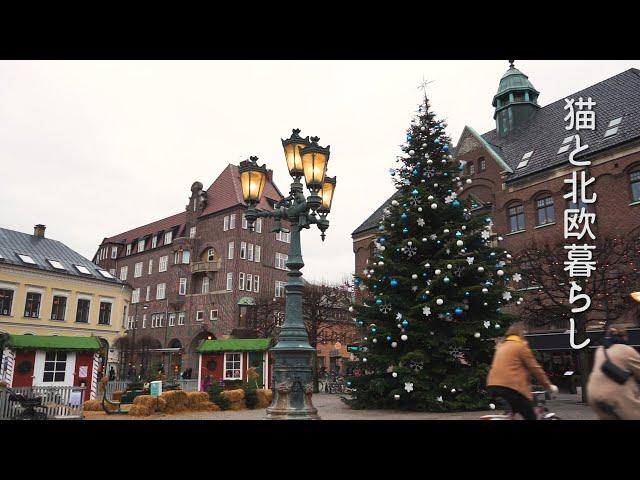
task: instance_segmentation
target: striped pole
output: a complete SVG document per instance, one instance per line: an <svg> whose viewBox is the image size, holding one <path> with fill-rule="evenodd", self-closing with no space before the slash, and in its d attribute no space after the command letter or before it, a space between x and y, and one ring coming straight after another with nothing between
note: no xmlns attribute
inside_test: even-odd
<svg viewBox="0 0 640 480"><path fill-rule="evenodd" d="M90 396L90 400L94 400L96 398L98 385L98 370L100 362L100 358L99 353L94 353L92 369L91 391Z"/></svg>
<svg viewBox="0 0 640 480"><path fill-rule="evenodd" d="M15 362L15 352L9 349L10 348L5 348L2 355L2 369L0 378L4 382L11 388L14 374Z"/></svg>

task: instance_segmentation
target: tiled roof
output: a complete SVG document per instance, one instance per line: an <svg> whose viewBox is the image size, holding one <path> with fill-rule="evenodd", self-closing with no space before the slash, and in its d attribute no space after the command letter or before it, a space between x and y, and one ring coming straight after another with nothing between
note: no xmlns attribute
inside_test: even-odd
<svg viewBox="0 0 640 480"><path fill-rule="evenodd" d="M171 216L151 223L105 239L104 243L110 242L117 243L130 243L136 239L143 238L149 235L172 229L179 226L181 231L186 219L186 212L182 212Z"/></svg>
<svg viewBox="0 0 640 480"><path fill-rule="evenodd" d="M83 351L98 351L101 347L98 338L94 336L52 336L30 335L10 335L8 338L8 346L16 349L39 350L60 350Z"/></svg>
<svg viewBox="0 0 640 480"><path fill-rule="evenodd" d="M352 237L356 235L367 231L377 227L380 220L382 216L384 209L388 207L396 195L399 195L399 191L397 191L390 197L375 211L359 226L352 232Z"/></svg>
<svg viewBox="0 0 640 480"><path fill-rule="evenodd" d="M507 182L568 162L569 153L576 143L571 142L571 148L565 153L557 154L565 138L578 133L581 138L581 143L590 147L575 158L578 158L622 144L640 137L640 70L632 68L540 108L533 117L516 131L503 138L498 137L495 129L482 135L514 171L507 178ZM564 98L572 98L577 101L580 96L586 101L589 96L597 104L592 108L596 113L596 130L566 130L564 118L568 111L564 109L565 103ZM622 116L617 134L604 138L609 122ZM524 154L533 151L526 167L517 168Z"/></svg>
<svg viewBox="0 0 640 480"><path fill-rule="evenodd" d="M238 166L229 164L209 187L206 191L207 195L207 204L200 216L205 216L240 205L247 205L243 202ZM171 216L105 239L102 244L111 242L120 243L130 243L141 238L177 227L182 232L186 219L186 211ZM271 210L273 209L268 199L278 202L283 196L273 182L268 180L265 186L262 199L258 205L259 209Z"/></svg>
<svg viewBox="0 0 640 480"><path fill-rule="evenodd" d="M230 352L235 351L239 352L248 351L264 351L268 349L271 342L270 338L260 339L239 339L217 340L203 340L197 350L199 353L220 352Z"/></svg>
<svg viewBox="0 0 640 480"><path fill-rule="evenodd" d="M92 262L59 241L44 237L40 237L25 233L7 229L0 228L0 263L16 265L23 267L59 273L84 278L90 278L111 283L121 284L121 280L114 278L106 278L99 272L99 268ZM35 263L25 263L17 254L28 255ZM64 270L56 268L48 260L59 262L63 266ZM75 265L85 267L90 273L80 273Z"/></svg>

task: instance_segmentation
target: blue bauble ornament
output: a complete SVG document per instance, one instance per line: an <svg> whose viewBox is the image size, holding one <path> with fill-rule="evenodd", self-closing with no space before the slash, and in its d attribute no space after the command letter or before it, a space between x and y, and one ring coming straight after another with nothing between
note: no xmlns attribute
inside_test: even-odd
<svg viewBox="0 0 640 480"><path fill-rule="evenodd" d="M363 325L363 321L359 320L361 321L358 321L359 326L360 325Z"/></svg>
<svg viewBox="0 0 640 480"><path fill-rule="evenodd" d="M448 277L445 277L443 280L444 283L447 284L451 281L450 280Z"/></svg>
<svg viewBox="0 0 640 480"><path fill-rule="evenodd" d="M426 301L428 297L426 296L428 295L423 294L420 298L422 299L420 300Z"/></svg>
<svg viewBox="0 0 640 480"><path fill-rule="evenodd" d="M377 305L381 305L383 304L383 300L379 298L375 300L375 301Z"/></svg>
<svg viewBox="0 0 640 480"><path fill-rule="evenodd" d="M441 242L439 239L437 242L438 245L442 243Z"/></svg>
<svg viewBox="0 0 640 480"><path fill-rule="evenodd" d="M463 313L463 309L459 307L458 306L455 310L455 314L458 316L461 316Z"/></svg>
<svg viewBox="0 0 640 480"><path fill-rule="evenodd" d="M407 235L409 231L406 227L403 229L403 234Z"/></svg>
<svg viewBox="0 0 640 480"><path fill-rule="evenodd" d="M492 256L492 257L496 255L495 252L491 252L490 256Z"/></svg>
<svg viewBox="0 0 640 480"><path fill-rule="evenodd" d="M466 297L470 296L470 294L467 290L464 294Z"/></svg>
<svg viewBox="0 0 640 480"><path fill-rule="evenodd" d="M485 220L486 223L490 223L491 222L491 218L490 217L486 217Z"/></svg>
<svg viewBox="0 0 640 480"><path fill-rule="evenodd" d="M417 196L419 192L417 191L419 190L415 189L411 192L413 196Z"/></svg>
<svg viewBox="0 0 640 480"><path fill-rule="evenodd" d="M362 281L358 278L354 278L356 279L354 281L355 285L359 285L361 282Z"/></svg>
<svg viewBox="0 0 640 480"><path fill-rule="evenodd" d="M378 227L379 231L384 231L385 229L383 225L381 225Z"/></svg>
<svg viewBox="0 0 640 480"><path fill-rule="evenodd" d="M455 235L457 238L461 238L462 237L462 233L459 231L457 231Z"/></svg>
<svg viewBox="0 0 640 480"><path fill-rule="evenodd" d="M386 337L387 341L391 341L392 340L391 336L388 336Z"/></svg>
<svg viewBox="0 0 640 480"><path fill-rule="evenodd" d="M444 172L443 175L443 176L447 177L448 176L448 172Z"/></svg>
<svg viewBox="0 0 640 480"><path fill-rule="evenodd" d="M457 199L452 202L452 206L456 208L460 207L460 203Z"/></svg>
<svg viewBox="0 0 640 480"><path fill-rule="evenodd" d="M412 173L414 177L415 176L418 176L419 174L418 170L416 169L414 169Z"/></svg>
<svg viewBox="0 0 640 480"><path fill-rule="evenodd" d="M382 244L385 243L386 240L385 237L380 237L378 241L378 243Z"/></svg>
<svg viewBox="0 0 640 480"><path fill-rule="evenodd" d="M397 287L399 283L396 279L392 279L390 282L390 286L395 288L396 287Z"/></svg>
<svg viewBox="0 0 640 480"><path fill-rule="evenodd" d="M439 139L435 139L434 142L434 144L439 145L441 143Z"/></svg>
<svg viewBox="0 0 640 480"><path fill-rule="evenodd" d="M421 275L426 278L427 277L427 273L425 272Z"/></svg>
<svg viewBox="0 0 640 480"><path fill-rule="evenodd" d="M406 213L402 213L401 218L400 216L401 220L406 221L408 220L408 215Z"/></svg>
<svg viewBox="0 0 640 480"><path fill-rule="evenodd" d="M449 148L449 147L446 143L443 147L443 151L446 152L448 152Z"/></svg>
<svg viewBox="0 0 640 480"><path fill-rule="evenodd" d="M409 324L407 320L406 319L402 321L401 324L402 326L406 328Z"/></svg>

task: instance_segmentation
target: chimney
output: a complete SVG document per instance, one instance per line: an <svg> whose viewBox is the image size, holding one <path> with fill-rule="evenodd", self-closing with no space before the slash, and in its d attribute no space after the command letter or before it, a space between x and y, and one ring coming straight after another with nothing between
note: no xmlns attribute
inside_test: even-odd
<svg viewBox="0 0 640 480"><path fill-rule="evenodd" d="M273 170L268 168L266 177L269 182L273 183Z"/></svg>
<svg viewBox="0 0 640 480"><path fill-rule="evenodd" d="M39 237L45 237L45 232L46 226L42 224L38 224L34 226L34 236Z"/></svg>

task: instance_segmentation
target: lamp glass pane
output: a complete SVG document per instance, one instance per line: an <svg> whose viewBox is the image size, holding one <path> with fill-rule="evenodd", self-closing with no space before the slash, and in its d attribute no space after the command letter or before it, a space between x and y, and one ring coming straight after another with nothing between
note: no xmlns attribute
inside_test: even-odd
<svg viewBox="0 0 640 480"><path fill-rule="evenodd" d="M315 186L319 187L322 185L325 175L327 163L327 155L320 152L310 152L305 154L304 154L302 159L303 163L305 180L308 187Z"/></svg>
<svg viewBox="0 0 640 480"><path fill-rule="evenodd" d="M264 172L256 171L246 171L241 173L241 182L244 201L252 201L250 200L260 201L266 180L266 176Z"/></svg>
<svg viewBox="0 0 640 480"><path fill-rule="evenodd" d="M284 146L285 156L289 172L292 175L301 175L303 172L302 160L301 158L299 149L304 148L306 144L291 144Z"/></svg>
<svg viewBox="0 0 640 480"><path fill-rule="evenodd" d="M322 199L322 207L328 211L331 207L332 199L334 191L334 187L335 187L332 183L328 182L323 182L322 189L320 195Z"/></svg>

